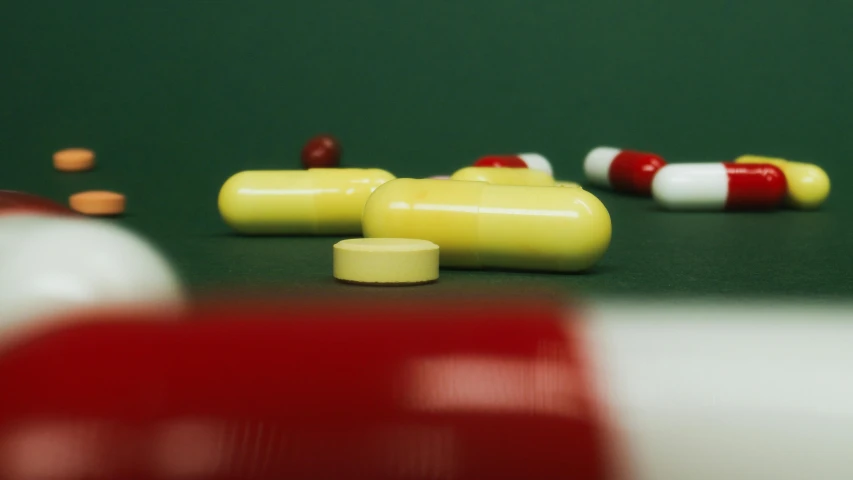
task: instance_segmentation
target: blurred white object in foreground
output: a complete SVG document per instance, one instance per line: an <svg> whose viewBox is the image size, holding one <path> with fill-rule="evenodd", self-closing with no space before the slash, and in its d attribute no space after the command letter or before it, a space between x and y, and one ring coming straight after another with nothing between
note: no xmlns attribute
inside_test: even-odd
<svg viewBox="0 0 853 480"><path fill-rule="evenodd" d="M173 269L154 247L134 233L103 220L45 215L14 214L0 217L0 335L7 336L23 327L29 328L32 322L47 322L51 317L63 315L78 309L129 304L161 303L165 305L179 304L183 298L182 287Z"/></svg>
<svg viewBox="0 0 853 480"><path fill-rule="evenodd" d="M791 305L783 303L764 306L743 303L727 307L708 304L652 304L602 303L586 312L584 328L596 380L617 435L623 445L630 477L637 480L800 479L853 479L853 379L853 309L848 306Z"/></svg>

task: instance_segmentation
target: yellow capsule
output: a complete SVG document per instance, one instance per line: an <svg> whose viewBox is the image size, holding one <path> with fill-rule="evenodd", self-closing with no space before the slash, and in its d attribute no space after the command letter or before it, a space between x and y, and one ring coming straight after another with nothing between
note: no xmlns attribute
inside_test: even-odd
<svg viewBox="0 0 853 480"><path fill-rule="evenodd" d="M219 211L224 221L236 231L247 234L337 234L344 235L361 233L361 215L366 200L377 187L395 177L388 172L380 169L333 169L320 168L307 170L255 171L243 171L232 176L222 185L218 200Z"/></svg>
<svg viewBox="0 0 853 480"><path fill-rule="evenodd" d="M483 167L466 167L455 172L449 179L456 180L479 181L493 184L508 185L531 186L553 186L555 182L552 176L545 172L523 168L505 168Z"/></svg>
<svg viewBox="0 0 853 480"><path fill-rule="evenodd" d="M788 189L786 197L786 202L788 206L800 209L816 209L825 201L830 192L830 180L825 171L817 165L799 162L790 161L778 158L749 155L745 155L736 159L735 163L762 163L771 164L780 168L785 175Z"/></svg>
<svg viewBox="0 0 853 480"><path fill-rule="evenodd" d="M440 261L443 266L475 268L498 268L574 272L590 268L602 257L609 245L611 237L611 220L605 207L595 196L580 188L536 187L493 185L482 182L421 179L396 179L376 189L366 203L362 222L365 237L390 237L428 240L440 246Z"/></svg>

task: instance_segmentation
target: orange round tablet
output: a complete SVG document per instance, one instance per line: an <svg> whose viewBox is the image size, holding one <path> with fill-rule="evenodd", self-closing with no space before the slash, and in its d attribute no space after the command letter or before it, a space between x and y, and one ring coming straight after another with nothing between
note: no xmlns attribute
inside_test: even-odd
<svg viewBox="0 0 853 480"><path fill-rule="evenodd" d="M53 156L53 163L55 168L60 171L67 172L77 172L91 170L95 164L95 154L92 150L81 148L71 148L58 151Z"/></svg>
<svg viewBox="0 0 853 480"><path fill-rule="evenodd" d="M118 215L124 212L126 200L124 195L116 192L106 191L87 191L70 195L69 204L72 209L76 211L87 215L104 216Z"/></svg>

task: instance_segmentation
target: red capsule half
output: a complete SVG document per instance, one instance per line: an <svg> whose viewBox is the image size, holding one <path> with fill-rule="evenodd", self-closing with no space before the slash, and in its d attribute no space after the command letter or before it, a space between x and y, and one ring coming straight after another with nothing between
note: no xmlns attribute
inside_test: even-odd
<svg viewBox="0 0 853 480"><path fill-rule="evenodd" d="M566 310L537 303L445 304L317 304L296 302L273 305L249 304L201 308L182 322L158 322L141 314L115 315L53 332L0 353L0 472L16 474L3 478L270 479L299 478L322 479L360 478L379 479L444 478L479 480L490 478L603 480L613 478L611 454L580 331L562 327Z"/></svg>
<svg viewBox="0 0 853 480"><path fill-rule="evenodd" d="M516 156L487 156L479 159L472 165L476 167L493 167L516 168L528 168L526 163Z"/></svg>
<svg viewBox="0 0 853 480"><path fill-rule="evenodd" d="M482 157L475 162L473 166L478 167L497 167L520 168L527 168L534 170L541 171L553 176L553 169L551 163L543 155L535 153L524 153L513 155L491 155Z"/></svg>

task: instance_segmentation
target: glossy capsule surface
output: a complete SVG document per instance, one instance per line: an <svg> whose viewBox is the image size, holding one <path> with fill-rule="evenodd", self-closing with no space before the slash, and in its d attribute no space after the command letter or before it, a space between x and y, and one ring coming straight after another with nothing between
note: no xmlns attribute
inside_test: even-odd
<svg viewBox="0 0 853 480"><path fill-rule="evenodd" d="M466 167L455 172L450 178L454 180L479 181L492 184L526 186L551 186L555 185L555 181L553 177L545 172L523 168L502 168L480 167Z"/></svg>
<svg viewBox="0 0 853 480"><path fill-rule="evenodd" d="M830 179L822 168L813 164L791 161L777 158L749 155L745 155L737 158L735 162L741 164L753 164L758 163L771 164L777 167L784 173L787 183L786 204L791 207L799 209L815 209L821 206L830 193Z"/></svg>
<svg viewBox="0 0 853 480"><path fill-rule="evenodd" d="M373 193L365 206L363 220L364 236L371 237L417 238L431 241L440 246L440 261L442 266L473 268L496 268L572 272L587 270L606 253L611 237L611 221L608 211L595 196L579 188L506 186L481 182L399 179L384 184Z"/></svg>
<svg viewBox="0 0 853 480"><path fill-rule="evenodd" d="M781 205L784 199L786 188L785 178L781 170L773 165L763 164L710 163L689 163L668 165L662 168L655 177L652 186L653 195L658 204L670 210L704 210L708 211L773 209Z"/></svg>
<svg viewBox="0 0 853 480"><path fill-rule="evenodd" d="M541 171L549 175L553 175L553 168L549 160L541 154L535 153L520 153L522 154L504 155L490 155L482 157L475 161L474 166L481 167L498 167L521 168L528 168L534 170Z"/></svg>
<svg viewBox="0 0 853 480"><path fill-rule="evenodd" d="M652 180L656 174L667 163L658 155L651 153L628 150L623 150L611 147L599 147L590 151L584 162L584 169L587 179L595 186L638 195L650 196Z"/></svg>
<svg viewBox="0 0 853 480"><path fill-rule="evenodd" d="M376 188L395 177L388 172L380 169L329 169L319 168L310 170L256 171L246 171L235 174L224 183L219 193L218 206L223 220L236 231L246 234L361 234L361 220L362 210L367 199Z"/></svg>
<svg viewBox="0 0 853 480"><path fill-rule="evenodd" d="M473 164L474 167L514 168L528 168L527 164L520 158L516 156L506 155L494 155L490 156L482 157Z"/></svg>

